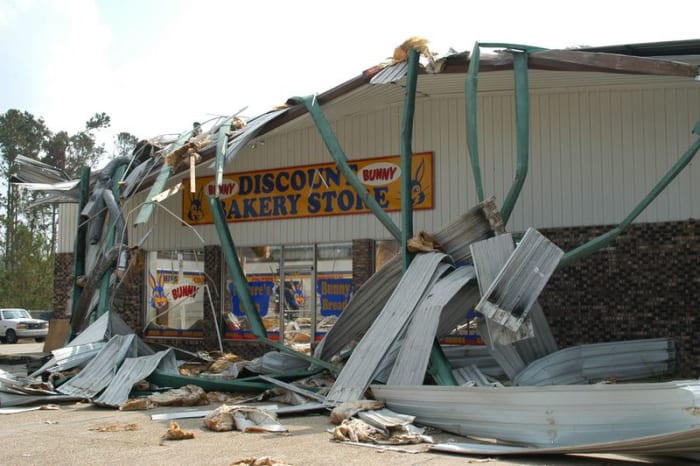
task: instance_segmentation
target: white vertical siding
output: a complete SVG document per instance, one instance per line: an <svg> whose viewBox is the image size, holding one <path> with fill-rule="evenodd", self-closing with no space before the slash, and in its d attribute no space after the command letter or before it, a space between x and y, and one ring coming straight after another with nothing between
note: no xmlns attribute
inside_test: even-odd
<svg viewBox="0 0 700 466"><path fill-rule="evenodd" d="M626 88L531 91L530 150L529 173L508 227L513 231L532 226L536 228L618 223L646 194L696 138L689 133L700 115L700 85L667 87L646 85ZM463 97L427 98L417 98L413 150L434 152L434 210L415 212L415 230L436 231L477 202L466 145L466 128ZM287 244L350 240L354 238L389 238L388 231L370 214L236 223L229 226L236 245ZM485 196L495 195L500 205L513 180L515 172L515 118L512 92L500 92L478 96L479 143ZM314 126L286 133L262 136L263 143L243 150L225 171L234 172L322 163L333 161ZM402 105L393 105L368 114L352 115L331 124L348 158L357 159L400 154ZM638 221L666 221L700 217L700 161L689 166L641 216ZM150 225L131 231L130 242L136 242L152 227L150 235L144 246L148 249L190 248L203 245L195 233L158 207ZM195 227L206 243L218 243L214 226ZM181 197L176 195L163 205L173 212L181 215ZM392 213L393 221L400 226L399 213Z"/></svg>
<svg viewBox="0 0 700 466"><path fill-rule="evenodd" d="M58 217L58 223L57 242L56 246L58 254L65 253L70 253L74 251L74 243L77 232L78 218L79 213L78 204L61 204L59 208Z"/></svg>

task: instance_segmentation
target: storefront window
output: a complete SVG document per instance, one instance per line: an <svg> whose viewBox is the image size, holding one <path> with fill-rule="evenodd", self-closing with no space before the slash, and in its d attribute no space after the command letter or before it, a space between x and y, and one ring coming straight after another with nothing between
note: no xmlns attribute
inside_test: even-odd
<svg viewBox="0 0 700 466"><path fill-rule="evenodd" d="M352 262L351 243L335 244L309 245L266 246L239 248L240 260L257 311L261 317L270 339L279 340L299 351L310 352L312 335L319 341L340 313L352 294ZM227 281L226 318L226 337L238 339L254 338L248 327L246 316L229 276Z"/></svg>
<svg viewBox="0 0 700 466"><path fill-rule="evenodd" d="M204 271L204 251L189 250L181 251L152 251L147 254L147 301L145 334L150 337L202 338L202 328L205 278Z"/></svg>

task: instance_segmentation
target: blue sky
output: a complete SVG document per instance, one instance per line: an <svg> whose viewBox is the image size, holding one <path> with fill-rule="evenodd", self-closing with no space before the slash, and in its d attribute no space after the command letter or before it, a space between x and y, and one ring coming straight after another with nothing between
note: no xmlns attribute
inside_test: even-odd
<svg viewBox="0 0 700 466"><path fill-rule="evenodd" d="M416 35L430 39L432 50L470 50L474 41L519 43L557 48L700 38L700 0L678 0L639 2L625 1L549 2L523 1L475 2L442 0L389 2L358 0L350 2L307 1L159 0L0 0L0 113L14 107L44 118L51 130L77 131L94 112L106 112L113 118L111 132L128 131L142 138L185 131L193 121L203 121L218 115L230 115L247 106L242 115L254 116L284 102L288 97L323 92L387 58L405 38Z"/></svg>

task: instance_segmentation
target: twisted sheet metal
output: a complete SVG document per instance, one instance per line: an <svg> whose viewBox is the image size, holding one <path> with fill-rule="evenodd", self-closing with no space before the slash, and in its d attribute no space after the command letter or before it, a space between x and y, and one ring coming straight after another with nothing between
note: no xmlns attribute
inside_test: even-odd
<svg viewBox="0 0 700 466"><path fill-rule="evenodd" d="M442 263L450 260L445 254L433 252L417 255L414 259L379 315L358 344L338 376L326 398L332 402L342 402L360 399L370 383L379 364L392 344L401 334L434 278Z"/></svg>
<svg viewBox="0 0 700 466"><path fill-rule="evenodd" d="M355 291L352 298L336 322L317 347L314 354L319 359L328 360L345 348L356 338L368 329L388 300L401 278L402 270L400 256L396 256L389 261L366 282ZM471 209L449 225L433 235L440 245L443 251L449 255L456 264L461 264L470 257L469 245L474 242L489 238L504 230L493 197Z"/></svg>

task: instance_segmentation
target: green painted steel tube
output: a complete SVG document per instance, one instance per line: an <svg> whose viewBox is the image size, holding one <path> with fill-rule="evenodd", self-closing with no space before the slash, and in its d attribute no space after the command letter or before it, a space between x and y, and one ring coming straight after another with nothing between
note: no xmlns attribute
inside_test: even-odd
<svg viewBox="0 0 700 466"><path fill-rule="evenodd" d="M649 193L644 198L628 215L620 224L611 230L576 248L566 253L559 262L557 269L558 270L571 264L604 248L618 236L622 233L622 231L634 221L643 211L673 180L690 162L700 149L700 138L698 138L665 175L659 181ZM699 120L692 132L700 137L700 122Z"/></svg>
<svg viewBox="0 0 700 466"><path fill-rule="evenodd" d="M501 214L504 224L507 224L509 218L519 197L522 187L527 176L529 161L529 94L528 71L528 56L527 52L513 52L515 89L516 135L516 151L517 157L515 178L503 203L501 210Z"/></svg>
<svg viewBox="0 0 700 466"><path fill-rule="evenodd" d="M228 135L226 129L231 124L232 118L227 118L222 124L219 130L217 138L216 157L216 165L215 190L217 197L219 194L219 189L223 182L223 173L225 162L225 158L228 141Z"/></svg>
<svg viewBox="0 0 700 466"><path fill-rule="evenodd" d="M465 82L465 98L466 112L467 134L467 144L478 201L483 203L484 199L483 183L481 175L480 160L478 148L477 107L478 77L480 54L479 43L476 42L469 58L469 64Z"/></svg>
<svg viewBox="0 0 700 466"><path fill-rule="evenodd" d="M97 318L109 310L109 288L111 276L115 269L114 265L103 275L100 289L99 300L97 310ZM105 239L105 251L109 251L113 247L116 234L117 219L112 219L108 213L107 222L108 228L107 235ZM120 195L120 191L119 182L122 178L126 170L126 165L121 165L116 168L112 178L112 189L115 199L119 199Z"/></svg>
<svg viewBox="0 0 700 466"><path fill-rule="evenodd" d="M209 197L209 203L224 255L233 284L249 323L250 329L255 336L261 339L267 339L267 332L259 315L251 297L249 287L235 249L235 245L230 234L221 203L218 197Z"/></svg>
<svg viewBox="0 0 700 466"><path fill-rule="evenodd" d="M157 178L151 187L144 203L141 208L135 221L135 225L145 224L149 219L154 208L153 197L162 192L166 185L173 170L173 168L164 160L162 167ZM181 134L173 145L170 147L169 152L172 152L178 149L188 142L193 133L192 129Z"/></svg>
<svg viewBox="0 0 700 466"><path fill-rule="evenodd" d="M87 166L81 167L79 204L77 232L74 247L74 260L73 289L71 307L71 317L75 314L76 308L82 291L81 287L77 285L77 278L85 275L85 259L87 235L87 222L80 214L89 200L90 190L90 177L91 169ZM71 336L69 332L68 339Z"/></svg>
<svg viewBox="0 0 700 466"><path fill-rule="evenodd" d="M330 363L296 351L279 342L273 341L269 339L261 318L253 302L245 276L236 252L234 243L227 225L223 209L218 197L209 197L209 202L217 232L223 251L228 270L233 282L236 293L239 297L248 321L250 329L260 342L304 360L316 366L328 369L334 373L338 373L340 368Z"/></svg>
<svg viewBox="0 0 700 466"><path fill-rule="evenodd" d="M413 210L411 190L412 174L412 143L418 68L418 52L412 47L408 54L408 67L401 139L401 213L402 223L401 238L403 269L404 273L408 268L413 256L408 250L407 245L408 241L413 235Z"/></svg>
<svg viewBox="0 0 700 466"><path fill-rule="evenodd" d="M355 174L349 167L347 158L343 151L328 122L320 108L315 96L309 96L305 97L296 97L291 100L302 102L306 107L312 117L323 140L338 168L364 203L375 215L397 241L401 241L401 232L388 215L371 195Z"/></svg>
<svg viewBox="0 0 700 466"><path fill-rule="evenodd" d="M458 383L453 374L452 368L439 343L438 340L435 340L431 350L429 370L438 385L456 386Z"/></svg>

